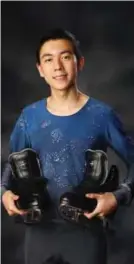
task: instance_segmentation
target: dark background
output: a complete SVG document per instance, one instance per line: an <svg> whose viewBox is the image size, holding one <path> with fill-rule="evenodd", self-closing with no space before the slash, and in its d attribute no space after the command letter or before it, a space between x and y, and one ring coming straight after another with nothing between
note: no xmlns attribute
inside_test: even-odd
<svg viewBox="0 0 134 264"><path fill-rule="evenodd" d="M45 97L49 94L49 89L43 80L39 76L35 66L35 51L39 41L42 36L47 29L55 27L63 27L69 30L77 36L81 43L81 47L86 63L85 68L79 79L81 90L86 93L113 106L119 113L126 129L134 137L134 2L24 2L2 2L2 103L1 127L2 139L1 143L2 151L2 167L8 156L8 143L9 137L17 117L24 106ZM128 208L120 209L117 214L115 219L115 223L117 230L115 234L108 236L109 252L109 264L130 264L134 263L134 203ZM13 218L8 217L2 207L2 264L15 263L13 264L23 263L22 256L22 245L24 233L24 225L15 224ZM121 160L111 151L109 151L110 162L114 162L119 166L120 170L121 179L125 176L126 170L125 166Z"/></svg>

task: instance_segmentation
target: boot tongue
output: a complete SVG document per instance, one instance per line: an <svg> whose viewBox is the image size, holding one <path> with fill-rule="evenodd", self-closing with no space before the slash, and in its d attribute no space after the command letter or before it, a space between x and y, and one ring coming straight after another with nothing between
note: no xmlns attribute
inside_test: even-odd
<svg viewBox="0 0 134 264"><path fill-rule="evenodd" d="M104 183L108 175L108 161L107 154L104 152L100 150L92 150L88 149L86 152L86 158L85 173L84 180L85 184L90 186L98 187Z"/></svg>
<svg viewBox="0 0 134 264"><path fill-rule="evenodd" d="M9 155L9 162L11 166L12 172L15 178L18 179L27 179L27 180L39 178L41 177L41 172L40 167L39 158L37 154L33 149L27 148L17 152L15 152Z"/></svg>

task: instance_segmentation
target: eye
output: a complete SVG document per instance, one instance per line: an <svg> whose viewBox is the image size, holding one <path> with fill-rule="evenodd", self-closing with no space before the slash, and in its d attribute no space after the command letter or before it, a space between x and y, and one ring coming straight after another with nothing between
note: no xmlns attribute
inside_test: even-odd
<svg viewBox="0 0 134 264"><path fill-rule="evenodd" d="M64 55L62 58L65 60L67 60L71 59L71 55Z"/></svg>
<svg viewBox="0 0 134 264"><path fill-rule="evenodd" d="M45 61L45 63L53 61L52 60L52 58L47 58L49 59L45 59L44 63Z"/></svg>

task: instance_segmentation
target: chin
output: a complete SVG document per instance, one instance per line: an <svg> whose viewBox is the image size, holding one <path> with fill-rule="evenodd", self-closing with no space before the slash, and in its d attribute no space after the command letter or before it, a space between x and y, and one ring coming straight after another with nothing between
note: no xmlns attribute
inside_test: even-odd
<svg viewBox="0 0 134 264"><path fill-rule="evenodd" d="M65 86L61 85L58 85L60 86L53 86L53 89L57 90L58 92L58 90L61 91L68 90L70 87L70 85L65 85L67 86L63 85Z"/></svg>
<svg viewBox="0 0 134 264"><path fill-rule="evenodd" d="M64 84L66 83L63 84L55 85L52 86L53 88L54 89L58 91L58 90L61 91L69 90L73 85L74 87L74 82L70 82L68 83Z"/></svg>

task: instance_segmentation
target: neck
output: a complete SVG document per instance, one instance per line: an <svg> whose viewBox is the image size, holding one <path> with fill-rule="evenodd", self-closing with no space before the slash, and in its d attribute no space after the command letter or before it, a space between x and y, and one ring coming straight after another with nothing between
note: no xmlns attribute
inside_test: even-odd
<svg viewBox="0 0 134 264"><path fill-rule="evenodd" d="M74 103L72 104L76 103L79 97L80 93L80 91L79 91L77 86L72 86L74 87L70 87L70 89L62 90L57 90L51 89L51 96L49 98L49 102L50 102L54 104L60 106L60 105L64 106L69 104Z"/></svg>
<svg viewBox="0 0 134 264"><path fill-rule="evenodd" d="M80 92L76 86L72 87L74 88L69 89L66 91L58 91L53 89L51 92L51 96L47 98L47 109L53 114L60 116L66 115L70 115L75 113L79 111L85 104L89 98L88 96Z"/></svg>

